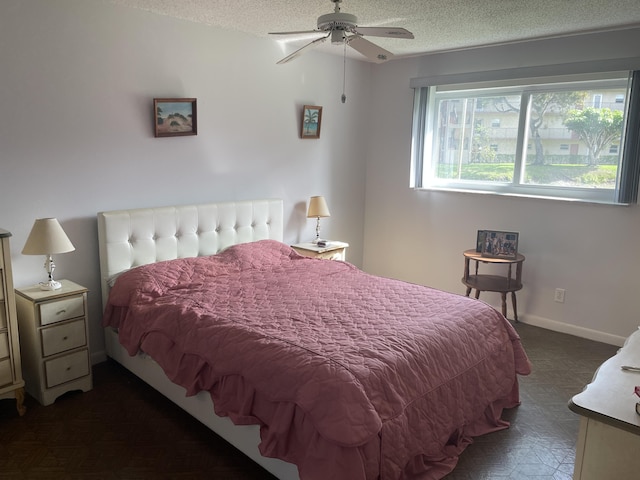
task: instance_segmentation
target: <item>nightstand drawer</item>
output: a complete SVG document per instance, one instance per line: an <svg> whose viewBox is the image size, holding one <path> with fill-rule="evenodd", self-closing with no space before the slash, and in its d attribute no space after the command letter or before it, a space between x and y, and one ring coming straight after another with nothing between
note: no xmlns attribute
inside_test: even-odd
<svg viewBox="0 0 640 480"><path fill-rule="evenodd" d="M7 384L12 383L13 379L11 366L11 362L9 358L4 360L0 360L0 387L1 387Z"/></svg>
<svg viewBox="0 0 640 480"><path fill-rule="evenodd" d="M61 384L89 374L89 364L88 351L87 349L51 360L45 362L46 383L47 389Z"/></svg>
<svg viewBox="0 0 640 480"><path fill-rule="evenodd" d="M317 254L315 258L330 260L344 260L344 249L339 249L341 250L331 251L325 252Z"/></svg>
<svg viewBox="0 0 640 480"><path fill-rule="evenodd" d="M85 324L84 318L79 320L73 321L65 324L47 328L43 328L41 331L43 356L45 357L86 345Z"/></svg>
<svg viewBox="0 0 640 480"><path fill-rule="evenodd" d="M82 294L75 296L54 301L43 303L39 305L40 315L40 321L41 325L46 325L54 323L76 317L84 316L84 302Z"/></svg>
<svg viewBox="0 0 640 480"><path fill-rule="evenodd" d="M2 359L9 356L8 337L9 336L5 333L1 333L3 334L0 334L0 359Z"/></svg>

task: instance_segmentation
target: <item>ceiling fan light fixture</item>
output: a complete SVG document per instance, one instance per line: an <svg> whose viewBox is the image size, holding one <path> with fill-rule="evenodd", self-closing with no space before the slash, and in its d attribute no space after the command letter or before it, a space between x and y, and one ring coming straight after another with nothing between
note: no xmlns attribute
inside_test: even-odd
<svg viewBox="0 0 640 480"><path fill-rule="evenodd" d="M339 30L351 32L357 25L358 20L356 16L348 13L337 12L323 15L320 16L317 21L317 26L318 30L325 31Z"/></svg>
<svg viewBox="0 0 640 480"><path fill-rule="evenodd" d="M340 30L332 30L331 33L331 43L335 45L339 45L345 43L345 35L344 31Z"/></svg>
<svg viewBox="0 0 640 480"><path fill-rule="evenodd" d="M340 7L342 0L330 0L335 4L334 12L319 16L317 20L317 29L309 31L274 32L270 34L285 35L294 35L305 33L325 33L324 37L314 40L276 63L282 64L294 59L304 52L324 41L331 35L331 43L335 45L343 44L351 47L375 63L381 63L393 58L394 55L376 44L363 38L364 36L383 37L410 39L415 38L411 32L401 27L357 27L358 20L355 15L341 12Z"/></svg>

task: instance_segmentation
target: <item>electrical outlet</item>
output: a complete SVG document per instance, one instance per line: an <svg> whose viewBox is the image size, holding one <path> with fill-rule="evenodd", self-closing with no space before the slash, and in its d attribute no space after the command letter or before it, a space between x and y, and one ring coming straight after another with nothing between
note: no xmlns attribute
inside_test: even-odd
<svg viewBox="0 0 640 480"><path fill-rule="evenodd" d="M555 291L554 297L554 301L560 303L564 303L565 299L565 289L560 288L556 288Z"/></svg>

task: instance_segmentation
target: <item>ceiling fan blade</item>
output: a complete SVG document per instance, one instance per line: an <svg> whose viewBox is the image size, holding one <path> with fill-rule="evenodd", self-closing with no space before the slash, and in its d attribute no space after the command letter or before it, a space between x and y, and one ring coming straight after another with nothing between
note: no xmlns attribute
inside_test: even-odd
<svg viewBox="0 0 640 480"><path fill-rule="evenodd" d="M269 32L269 35L294 35L311 34L324 33L323 31L317 30L308 30L304 31L297 31L277 32Z"/></svg>
<svg viewBox="0 0 640 480"><path fill-rule="evenodd" d="M385 37L408 39L413 39L414 35L409 31L403 28L397 27L356 27L355 32L359 34L368 36Z"/></svg>
<svg viewBox="0 0 640 480"><path fill-rule="evenodd" d="M277 62L277 64L283 64L288 62L296 58L307 50L315 46L320 43L324 42L328 37L329 35L322 37L317 39L309 43Z"/></svg>
<svg viewBox="0 0 640 480"><path fill-rule="evenodd" d="M358 35L354 35L347 39L348 45L375 63L382 63L394 57L392 53Z"/></svg>

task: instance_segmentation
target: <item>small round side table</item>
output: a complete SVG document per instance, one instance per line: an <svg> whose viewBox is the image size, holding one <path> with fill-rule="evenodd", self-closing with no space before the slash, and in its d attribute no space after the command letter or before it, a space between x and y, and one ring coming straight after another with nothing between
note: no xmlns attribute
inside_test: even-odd
<svg viewBox="0 0 640 480"><path fill-rule="evenodd" d="M463 252L465 260L464 275L461 282L467 287L466 292L466 296L470 295L472 289L476 289L475 298L478 299L481 291L497 292L501 294L502 306L502 313L506 318L507 314L506 298L507 293L511 293L514 316L515 321L518 322L516 295L516 291L522 289L522 265L526 257L518 253L514 259L504 258L485 257L474 249ZM478 267L480 263L503 265L508 266L506 275L478 274ZM475 261L475 272L470 274L470 261ZM515 279L513 276L513 265L515 265Z"/></svg>

